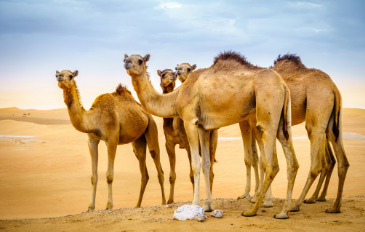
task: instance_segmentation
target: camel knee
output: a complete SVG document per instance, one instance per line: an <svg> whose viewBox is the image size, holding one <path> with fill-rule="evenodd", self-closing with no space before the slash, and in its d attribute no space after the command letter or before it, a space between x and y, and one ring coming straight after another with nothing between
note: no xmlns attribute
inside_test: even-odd
<svg viewBox="0 0 365 232"><path fill-rule="evenodd" d="M151 157L154 159L156 158L157 154L158 153L154 150L150 150Z"/></svg>
<svg viewBox="0 0 365 232"><path fill-rule="evenodd" d="M91 176L91 183L92 185L96 185L98 180L98 178L96 174L95 174Z"/></svg>
<svg viewBox="0 0 365 232"><path fill-rule="evenodd" d="M204 175L205 174L206 174L210 173L210 169L211 165L210 161L203 163L202 167Z"/></svg>
<svg viewBox="0 0 365 232"><path fill-rule="evenodd" d="M176 180L176 173L170 173L169 180L170 184L174 184Z"/></svg>
<svg viewBox="0 0 365 232"><path fill-rule="evenodd" d="M311 167L310 172L309 174L311 178L315 179L321 171L322 170L321 167L317 166L313 166L315 167Z"/></svg>
<svg viewBox="0 0 365 232"><path fill-rule="evenodd" d="M106 179L107 179L107 183L110 184L114 183L113 182L113 175L109 174L107 174Z"/></svg>

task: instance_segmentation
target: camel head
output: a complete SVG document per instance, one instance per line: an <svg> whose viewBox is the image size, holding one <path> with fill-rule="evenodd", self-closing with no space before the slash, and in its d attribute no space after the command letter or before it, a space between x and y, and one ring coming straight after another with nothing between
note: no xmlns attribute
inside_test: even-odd
<svg viewBox="0 0 365 232"><path fill-rule="evenodd" d="M196 68L197 67L196 64L192 65L191 65L188 63L184 63L180 64L179 66L179 63L175 69L177 71L177 75L180 81L183 83L190 75Z"/></svg>
<svg viewBox="0 0 365 232"><path fill-rule="evenodd" d="M125 53L124 60L124 66L127 71L128 74L132 76L140 75L144 72L145 72L147 67L146 64L150 57L150 55L148 54L143 57L139 55L133 55L129 56L126 54Z"/></svg>
<svg viewBox="0 0 365 232"><path fill-rule="evenodd" d="M74 78L78 75L78 71L77 70L73 72L72 72L68 70L64 70L60 72L58 71L56 71L56 77L58 82L58 86L62 89L66 90L71 88L74 84L75 86Z"/></svg>
<svg viewBox="0 0 365 232"><path fill-rule="evenodd" d="M171 90L168 92L170 92L175 88L176 78L177 80L176 73L174 72L170 69L166 69L162 71L158 70L157 73L160 77L161 78L161 82L160 84L163 90Z"/></svg>

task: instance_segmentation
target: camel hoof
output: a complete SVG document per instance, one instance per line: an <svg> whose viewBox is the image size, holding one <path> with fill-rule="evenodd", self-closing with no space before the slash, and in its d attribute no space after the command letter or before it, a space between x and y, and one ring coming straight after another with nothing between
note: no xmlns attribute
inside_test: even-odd
<svg viewBox="0 0 365 232"><path fill-rule="evenodd" d="M326 202L326 198L324 197L320 197L316 199L316 201L321 202Z"/></svg>
<svg viewBox="0 0 365 232"><path fill-rule="evenodd" d="M94 211L95 207L95 205L90 204L88 207L87 213L88 212Z"/></svg>
<svg viewBox="0 0 365 232"><path fill-rule="evenodd" d="M330 208L332 209L328 209L324 212L329 213L340 213L340 209L334 208Z"/></svg>
<svg viewBox="0 0 365 232"><path fill-rule="evenodd" d="M242 216L248 217L252 217L257 215L256 211L254 210L249 210L244 212L243 211Z"/></svg>
<svg viewBox="0 0 365 232"><path fill-rule="evenodd" d="M254 198L253 196L250 200L251 203L256 203L257 199L258 198L254 196Z"/></svg>
<svg viewBox="0 0 365 232"><path fill-rule="evenodd" d="M250 195L248 194L243 194L242 196L238 196L237 200L244 199L250 199Z"/></svg>
<svg viewBox="0 0 365 232"><path fill-rule="evenodd" d="M308 204L312 204L316 203L316 200L314 198L310 198L306 200L304 200L304 203Z"/></svg>
<svg viewBox="0 0 365 232"><path fill-rule="evenodd" d="M113 204L110 202L108 202L106 206L106 210L111 210L113 208Z"/></svg>
<svg viewBox="0 0 365 232"><path fill-rule="evenodd" d="M167 204L171 204L175 202L173 201L175 200L169 199L167 203Z"/></svg>
<svg viewBox="0 0 365 232"><path fill-rule="evenodd" d="M213 210L212 206L210 205L212 204L207 204L203 206L204 211L207 212L212 212Z"/></svg>
<svg viewBox="0 0 365 232"><path fill-rule="evenodd" d="M281 213L274 215L274 218L277 219L288 219L289 217L290 216L286 213Z"/></svg>
<svg viewBox="0 0 365 232"><path fill-rule="evenodd" d="M299 207L300 206L295 206L291 208L290 212L298 212L300 210Z"/></svg>
<svg viewBox="0 0 365 232"><path fill-rule="evenodd" d="M271 201L265 201L263 205L264 208L269 208L273 207L273 202Z"/></svg>

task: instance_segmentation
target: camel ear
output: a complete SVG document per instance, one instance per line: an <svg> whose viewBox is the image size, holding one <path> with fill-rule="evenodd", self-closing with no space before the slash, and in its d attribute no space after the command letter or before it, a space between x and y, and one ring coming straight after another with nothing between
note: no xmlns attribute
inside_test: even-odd
<svg viewBox="0 0 365 232"><path fill-rule="evenodd" d="M57 76L60 72L56 70L56 74Z"/></svg>
<svg viewBox="0 0 365 232"><path fill-rule="evenodd" d="M149 61L150 57L150 54L146 54L148 55L145 55L144 59L143 57L144 62L145 62Z"/></svg>
<svg viewBox="0 0 365 232"><path fill-rule="evenodd" d="M192 64L192 70L195 70L197 66L196 65L195 63L193 66Z"/></svg>
<svg viewBox="0 0 365 232"><path fill-rule="evenodd" d="M161 70L157 70L157 74L161 77Z"/></svg>
<svg viewBox="0 0 365 232"><path fill-rule="evenodd" d="M75 78L78 74L78 70L75 70L72 74L73 78Z"/></svg>
<svg viewBox="0 0 365 232"><path fill-rule="evenodd" d="M124 56L125 59L129 57L128 56L126 53Z"/></svg>

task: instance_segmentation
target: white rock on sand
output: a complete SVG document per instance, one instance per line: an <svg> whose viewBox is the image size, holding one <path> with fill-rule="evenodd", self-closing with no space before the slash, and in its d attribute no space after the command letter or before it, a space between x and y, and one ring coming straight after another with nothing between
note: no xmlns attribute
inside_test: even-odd
<svg viewBox="0 0 365 232"><path fill-rule="evenodd" d="M174 211L174 215L173 218L179 220L195 219L201 222L206 220L207 216L204 215L204 209L201 207L197 205L183 205Z"/></svg>

